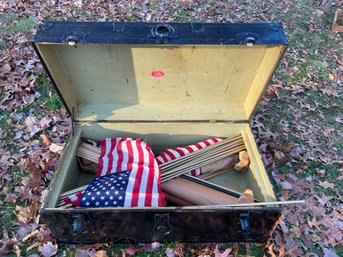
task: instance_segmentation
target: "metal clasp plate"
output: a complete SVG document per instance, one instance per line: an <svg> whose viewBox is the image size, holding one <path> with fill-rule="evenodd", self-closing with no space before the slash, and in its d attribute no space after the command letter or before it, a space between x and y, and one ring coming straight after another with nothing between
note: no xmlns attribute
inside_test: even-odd
<svg viewBox="0 0 343 257"><path fill-rule="evenodd" d="M166 235L170 233L169 215L169 213L164 213L162 214L155 214L154 217L154 229L153 227L154 233L155 233L161 236L162 236Z"/></svg>
<svg viewBox="0 0 343 257"><path fill-rule="evenodd" d="M249 232L250 227L249 220L249 215L250 217L249 213L240 213L240 218L241 228L243 232Z"/></svg>
<svg viewBox="0 0 343 257"><path fill-rule="evenodd" d="M82 232L83 228L83 223L84 225L83 219L81 214L72 214L73 224L73 236L77 236Z"/></svg>

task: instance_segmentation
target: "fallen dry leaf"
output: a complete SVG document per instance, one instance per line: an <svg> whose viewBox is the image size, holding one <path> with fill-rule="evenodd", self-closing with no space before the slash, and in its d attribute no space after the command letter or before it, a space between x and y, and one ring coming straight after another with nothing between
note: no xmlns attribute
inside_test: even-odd
<svg viewBox="0 0 343 257"><path fill-rule="evenodd" d="M47 225L41 225L39 231L39 235L38 233L37 237L41 243L45 243L48 242L53 241L53 238L51 236L51 232L49 228L48 229Z"/></svg>
<svg viewBox="0 0 343 257"><path fill-rule="evenodd" d="M327 196L324 194L320 195L322 196L315 195L316 198L321 205L322 206L326 205L332 198L333 200L333 197Z"/></svg>
<svg viewBox="0 0 343 257"><path fill-rule="evenodd" d="M130 247L122 249L120 249L122 253L122 257L126 257L127 255L129 256L133 256L140 250L135 246L130 246Z"/></svg>
<svg viewBox="0 0 343 257"><path fill-rule="evenodd" d="M21 240L31 232L31 230L30 226L29 226L25 224L22 225L21 224L17 232L18 240Z"/></svg>
<svg viewBox="0 0 343 257"><path fill-rule="evenodd" d="M48 136L44 133L43 132L40 136L43 142L46 146L50 146L51 144L51 142Z"/></svg>
<svg viewBox="0 0 343 257"><path fill-rule="evenodd" d="M322 248L324 255L324 257L339 257L335 252L330 249L324 247Z"/></svg>
<svg viewBox="0 0 343 257"><path fill-rule="evenodd" d="M285 162L286 161L286 157L285 154L279 151L276 151L274 154L275 161L277 165L279 165Z"/></svg>
<svg viewBox="0 0 343 257"><path fill-rule="evenodd" d="M94 257L107 257L107 254L105 250L101 250L97 251L94 255Z"/></svg>
<svg viewBox="0 0 343 257"><path fill-rule="evenodd" d="M7 194L4 200L6 202L15 203L18 197L14 194Z"/></svg>
<svg viewBox="0 0 343 257"><path fill-rule="evenodd" d="M325 170L321 169L323 170L318 170L316 173L317 176L321 178L323 178L325 175Z"/></svg>
<svg viewBox="0 0 343 257"><path fill-rule="evenodd" d="M162 244L158 242L154 242L150 244L146 244L142 247L139 249L143 252L154 252L160 249L162 245Z"/></svg>
<svg viewBox="0 0 343 257"><path fill-rule="evenodd" d="M185 248L184 244L180 243L176 243L174 247L174 252L175 256L182 257L184 256L184 246Z"/></svg>
<svg viewBox="0 0 343 257"><path fill-rule="evenodd" d="M292 188L292 184L286 181L282 181L284 182L280 182L280 184L282 188L282 189L287 190L291 190Z"/></svg>
<svg viewBox="0 0 343 257"><path fill-rule="evenodd" d="M167 257L175 257L175 255L173 249L169 248L166 248L165 253Z"/></svg>
<svg viewBox="0 0 343 257"><path fill-rule="evenodd" d="M31 188L35 188L41 185L42 181L42 176L39 172L35 171L34 171L30 173L30 175L27 185L27 187Z"/></svg>
<svg viewBox="0 0 343 257"><path fill-rule="evenodd" d="M275 94L275 95L279 100L280 98L280 93L279 95L277 88L280 86L275 86L271 85L266 89L266 93L269 94Z"/></svg>
<svg viewBox="0 0 343 257"><path fill-rule="evenodd" d="M51 152L61 154L64 147L60 145L58 145L54 143L52 143L49 148L49 149Z"/></svg>
<svg viewBox="0 0 343 257"><path fill-rule="evenodd" d="M7 63L5 64L0 67L0 71L4 73L9 73L11 70L11 66Z"/></svg>
<svg viewBox="0 0 343 257"><path fill-rule="evenodd" d="M339 97L339 95L338 91L333 89L327 88L323 88L319 90L323 91L321 92L329 96Z"/></svg>
<svg viewBox="0 0 343 257"><path fill-rule="evenodd" d="M221 253L219 250L219 247L217 243L214 250L215 257L226 257L230 254L231 250L231 248L227 248L224 252Z"/></svg>
<svg viewBox="0 0 343 257"><path fill-rule="evenodd" d="M43 246L41 246L38 248L40 253L45 257L49 257L54 256L57 252L58 247L57 244L53 244L50 242L45 243Z"/></svg>
<svg viewBox="0 0 343 257"><path fill-rule="evenodd" d="M335 119L336 122L342 124L343 124L343 117L337 116Z"/></svg>
<svg viewBox="0 0 343 257"><path fill-rule="evenodd" d="M149 248L149 251L152 252L159 250L161 248L162 244L158 242L155 242L151 243L151 244Z"/></svg>
<svg viewBox="0 0 343 257"><path fill-rule="evenodd" d="M18 220L23 223L26 224L31 221L31 220L36 221L37 216L39 208L39 204L35 201L33 201L30 206L23 207L19 206L16 206L17 216Z"/></svg>
<svg viewBox="0 0 343 257"><path fill-rule="evenodd" d="M17 257L20 257L21 255L21 251L18 245L15 245L15 253Z"/></svg>
<svg viewBox="0 0 343 257"><path fill-rule="evenodd" d="M239 250L238 246L239 247L238 243L233 243L231 250L231 254L235 257L238 255Z"/></svg>
<svg viewBox="0 0 343 257"><path fill-rule="evenodd" d="M333 189L334 189L335 186L334 183L331 183L327 181L321 182L323 181L319 181L318 183L319 185L320 186L326 189L330 188Z"/></svg>
<svg viewBox="0 0 343 257"><path fill-rule="evenodd" d="M94 249L90 248L86 249L77 249L75 253L75 257L94 257L94 255L96 252Z"/></svg>
<svg viewBox="0 0 343 257"><path fill-rule="evenodd" d="M26 225L29 221L33 220L32 219L30 211L30 207L28 206L26 207L16 206L16 210L18 211L17 217L19 221L25 223Z"/></svg>

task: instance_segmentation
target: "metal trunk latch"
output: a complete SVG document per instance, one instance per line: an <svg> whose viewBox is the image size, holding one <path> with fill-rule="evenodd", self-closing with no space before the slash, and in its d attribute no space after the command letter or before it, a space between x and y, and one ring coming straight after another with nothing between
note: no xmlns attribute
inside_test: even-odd
<svg viewBox="0 0 343 257"><path fill-rule="evenodd" d="M157 40L157 43L163 44L167 43L167 39L172 39L177 37L175 30L175 28L169 24L157 24L151 28L151 36Z"/></svg>
<svg viewBox="0 0 343 257"><path fill-rule="evenodd" d="M162 214L155 214L154 217L154 229L153 227L154 233L155 233L162 236L170 233L169 215L169 213L164 213Z"/></svg>
<svg viewBox="0 0 343 257"><path fill-rule="evenodd" d="M87 35L85 32L80 31L77 31L73 32L66 32L62 37L62 42L63 42L71 46L77 47L77 44L85 42Z"/></svg>
<svg viewBox="0 0 343 257"><path fill-rule="evenodd" d="M83 226L83 222L82 215L80 214L72 214L73 224L73 236L78 236L82 231Z"/></svg>
<svg viewBox="0 0 343 257"><path fill-rule="evenodd" d="M249 213L240 213L240 219L241 227L243 232L249 232L250 227L249 222L249 215L250 217Z"/></svg>

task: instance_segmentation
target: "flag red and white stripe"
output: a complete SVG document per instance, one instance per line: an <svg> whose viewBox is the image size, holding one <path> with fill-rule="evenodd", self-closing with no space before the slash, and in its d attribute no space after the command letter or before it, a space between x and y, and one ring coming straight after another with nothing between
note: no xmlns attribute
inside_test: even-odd
<svg viewBox="0 0 343 257"><path fill-rule="evenodd" d="M122 138L108 138L101 141L101 154L99 159L99 163L97 176L102 176L104 175L127 170L132 170L129 180L128 188L126 192L124 207L164 206L164 195L160 188L160 170L157 162L150 148L142 139Z"/></svg>
<svg viewBox="0 0 343 257"><path fill-rule="evenodd" d="M72 204L75 207L79 206L79 205L81 201L82 195L84 191L81 191L77 192L68 196L64 197L63 200L66 205L68 204Z"/></svg>
<svg viewBox="0 0 343 257"><path fill-rule="evenodd" d="M186 146L185 147L181 147L170 149L165 150L165 151L160 153L156 158L159 165L181 157L193 152L197 151L220 141L222 141L222 139L218 138L211 138L195 144ZM197 168L188 173L189 175L194 176L198 176L202 175L202 171L201 168Z"/></svg>

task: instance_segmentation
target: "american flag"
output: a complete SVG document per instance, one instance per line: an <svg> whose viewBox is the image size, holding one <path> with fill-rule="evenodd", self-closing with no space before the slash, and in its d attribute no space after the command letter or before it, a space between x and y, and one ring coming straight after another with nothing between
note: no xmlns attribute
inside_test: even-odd
<svg viewBox="0 0 343 257"><path fill-rule="evenodd" d="M92 182L87 188L84 192L82 196L80 206L83 207L117 207L124 206L125 202L125 197L128 186L130 175L133 171L120 171L122 172L114 173L94 178Z"/></svg>
<svg viewBox="0 0 343 257"><path fill-rule="evenodd" d="M216 143L220 141L222 141L222 139L218 138L211 138L195 144L186 146L185 147L181 147L170 149L165 150L165 151L160 153L156 158L159 165L170 161L179 158L188 154L196 151ZM203 174L201 168L197 168L189 172L188 174L192 176L199 176Z"/></svg>
<svg viewBox="0 0 343 257"><path fill-rule="evenodd" d="M77 192L68 196L64 197L63 200L65 204L72 204L72 206L76 207L80 205L81 199L84 191L81 191Z"/></svg>
<svg viewBox="0 0 343 257"><path fill-rule="evenodd" d="M160 185L160 170L156 159L150 148L142 139L122 138L106 138L101 141L101 154L99 158L98 171L93 182L96 180L97 193L102 188L106 188L105 195L107 191L111 190L108 195L110 197L116 195L116 192L121 190L122 199L121 204L115 206L132 207L160 207L165 205L165 196L161 190ZM80 202L82 206L87 206L83 199L86 194L93 192L94 188L93 183L87 187L86 191L81 194L79 192L64 199L64 203L71 203L75 206L79 206ZM110 179L117 180L121 177L127 179L127 184L118 188L117 184L112 184L108 189L106 182L110 183ZM99 194L100 198L94 201L94 205L103 196ZM114 206L114 200L110 206ZM77 199L72 202L71 198ZM119 188L124 188L123 190ZM90 194L89 196L94 196Z"/></svg>

